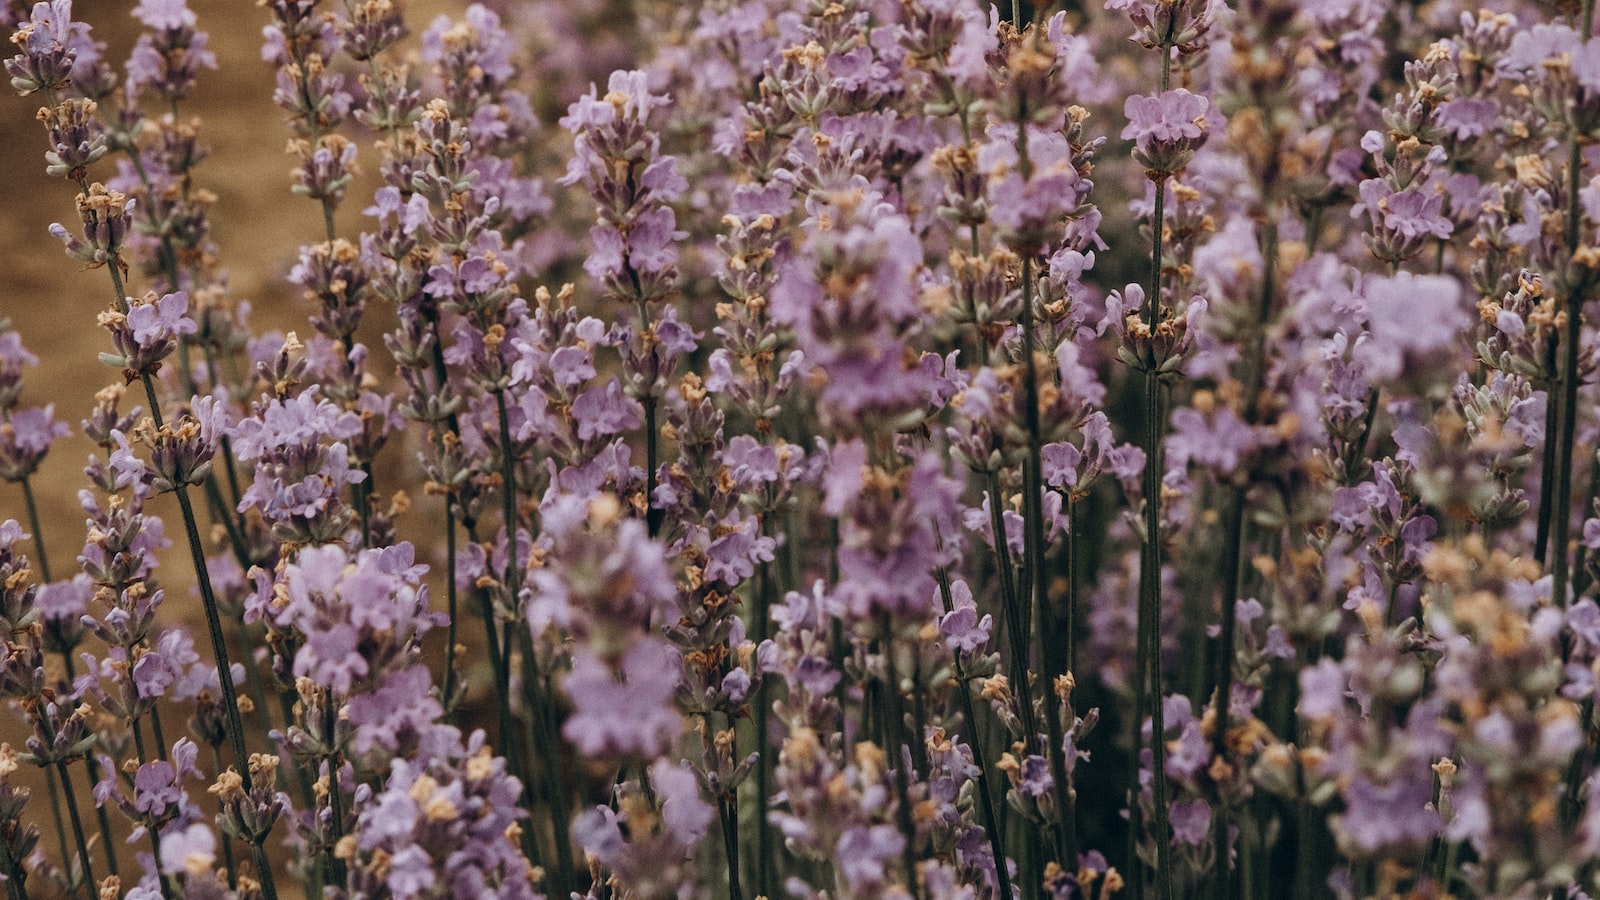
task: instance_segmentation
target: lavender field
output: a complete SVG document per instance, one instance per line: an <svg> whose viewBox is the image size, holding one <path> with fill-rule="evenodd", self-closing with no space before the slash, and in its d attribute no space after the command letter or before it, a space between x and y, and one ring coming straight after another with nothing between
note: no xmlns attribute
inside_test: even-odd
<svg viewBox="0 0 1600 900"><path fill-rule="evenodd" d="M946 900L1600 898L1600 55L1592 2L1413 0L1001 0L436 0L6 1L4 68L32 121L6 130L8 262L0 290L0 719L0 872L7 898L478 898Z"/></svg>

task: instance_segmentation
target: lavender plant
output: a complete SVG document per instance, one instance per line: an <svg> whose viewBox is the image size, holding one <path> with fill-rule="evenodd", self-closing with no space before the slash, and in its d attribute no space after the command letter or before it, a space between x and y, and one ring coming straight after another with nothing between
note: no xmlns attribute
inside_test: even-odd
<svg viewBox="0 0 1600 900"><path fill-rule="evenodd" d="M223 56L186 0L142 0L132 8L120 67L69 0L4 4L12 87L42 104L43 174L76 192L75 221L48 225L96 297L108 378L74 429L67 386L27 384L29 321L0 327L0 689L13 712L0 746L0 874L9 896L678 898L1581 897L1600 891L1600 475L1593 292L1600 263L1600 57L1589 4L1245 0L984 5L965 0L695 0L689 3L469 4L423 24L397 0L263 0L260 96L281 111L293 170L278 189L309 200L299 246L231 248L212 234L230 212L207 181L230 163L197 118L208 73L253 65ZM271 267L305 328L262 330L223 265ZM70 535L39 501L75 492L85 531Z"/></svg>

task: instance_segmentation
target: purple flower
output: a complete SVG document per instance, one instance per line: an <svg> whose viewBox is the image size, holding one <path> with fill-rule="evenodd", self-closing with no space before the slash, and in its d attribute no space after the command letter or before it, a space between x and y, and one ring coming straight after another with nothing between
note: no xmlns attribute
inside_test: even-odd
<svg viewBox="0 0 1600 900"><path fill-rule="evenodd" d="M442 15L436 18L422 36L422 57L425 62L436 65L467 66L460 74L471 72L494 83L505 83L516 73L512 61L516 39L505 30L498 15L488 7L474 2L466 10L464 28ZM458 62L452 56L463 57Z"/></svg>
<svg viewBox="0 0 1600 900"><path fill-rule="evenodd" d="M1558 60L1563 57L1568 57L1582 45L1582 40L1576 31L1566 24L1549 24L1540 22L1525 30L1519 29L1512 38L1508 48L1499 63L1500 71L1513 76L1519 76L1529 72L1539 71L1546 62Z"/></svg>
<svg viewBox="0 0 1600 900"><path fill-rule="evenodd" d="M658 759L651 767L651 784L662 804L662 818L669 832L676 841L685 847L695 847L704 836L715 814L713 808L702 799L699 781L687 762L675 764L666 759Z"/></svg>
<svg viewBox="0 0 1600 900"><path fill-rule="evenodd" d="M175 30L194 27L197 23L197 18L187 5L187 0L142 0L130 13L150 29Z"/></svg>
<svg viewBox="0 0 1600 900"><path fill-rule="evenodd" d="M671 702L679 679L679 666L672 650L660 640L640 638L620 661L620 672L615 673L595 654L584 646L574 650L572 668L565 684L576 708L563 726L562 735L587 757L641 756L652 759L666 751L677 737L682 723Z"/></svg>
<svg viewBox="0 0 1600 900"><path fill-rule="evenodd" d="M1411 241L1428 236L1444 239L1451 237L1454 227L1449 218L1442 214L1444 196L1442 192L1424 190L1415 186L1393 193L1382 179L1367 179L1359 186L1360 204L1352 210L1353 216L1365 211L1375 225L1398 236L1403 241Z"/></svg>
<svg viewBox="0 0 1600 900"><path fill-rule="evenodd" d="M342 694L348 694L357 680L363 678L368 672L368 662L357 652L358 634L355 628L345 623L323 630L319 630L310 634L305 645L298 651L294 664L294 672L297 677L310 677L320 685L328 687Z"/></svg>
<svg viewBox="0 0 1600 900"><path fill-rule="evenodd" d="M1130 95L1125 102L1125 114L1130 121L1120 134L1123 139L1135 141L1134 159L1145 167L1153 181L1170 176L1183 169L1206 140L1220 115L1208 97L1179 88L1156 95Z"/></svg>
<svg viewBox="0 0 1600 900"><path fill-rule="evenodd" d="M871 894L887 880L885 866L900 855L904 847L905 837L893 825L882 824L869 826L858 825L850 828L840 836L834 849L836 863L843 878L853 891L863 896Z"/></svg>
<svg viewBox="0 0 1600 900"><path fill-rule="evenodd" d="M1431 374L1458 371L1456 367L1473 316L1463 304L1461 284L1452 277L1401 272L1392 276L1368 275L1362 283L1362 294L1366 300L1369 334L1355 346L1354 357L1366 366L1368 377L1375 381L1387 381L1402 378L1425 378Z"/></svg>
<svg viewBox="0 0 1600 900"><path fill-rule="evenodd" d="M493 896L516 900L536 900L532 873L515 840L508 838L526 814L517 805L522 785L506 773L505 761L491 754L482 732L475 732L464 745L456 730L440 728L437 739L413 760L395 759L383 786L357 808L350 887L369 897L391 892L396 898L421 898L437 892L450 896Z"/></svg>
<svg viewBox="0 0 1600 900"><path fill-rule="evenodd" d="M34 473L55 440L66 436L71 432L66 423L53 420L54 404L42 408L32 407L12 413L6 421L0 421L0 480L19 481Z"/></svg>
<svg viewBox="0 0 1600 900"><path fill-rule="evenodd" d="M1210 840L1211 817L1211 807L1203 798L1173 802L1169 814L1169 821L1174 842L1195 847L1203 846Z"/></svg>
<svg viewBox="0 0 1600 900"><path fill-rule="evenodd" d="M217 844L216 837L210 826L199 821L183 827L173 827L162 832L160 871L167 874L187 873L196 877L210 872L216 859Z"/></svg>
<svg viewBox="0 0 1600 900"><path fill-rule="evenodd" d="M643 420L643 408L636 400L625 395L621 383L613 378L602 386L591 388L578 396L572 405L572 415L577 424L577 433L580 440L588 441L625 433L641 427Z"/></svg>
<svg viewBox="0 0 1600 900"><path fill-rule="evenodd" d="M1432 804L1432 779L1424 767L1420 772L1396 773L1386 782L1379 782L1364 774L1353 775L1344 793L1345 812L1333 818L1342 847L1353 856L1360 857L1396 848L1415 848L1423 846L1440 831L1442 822L1439 814Z"/></svg>
<svg viewBox="0 0 1600 900"><path fill-rule="evenodd" d="M426 667L415 665L397 672L388 673L378 691L358 694L349 700L349 718L357 730L351 747L358 753L366 753L378 748L391 751L428 733L443 715L443 708L435 694L432 679Z"/></svg>
<svg viewBox="0 0 1600 900"><path fill-rule="evenodd" d="M715 540L706 548L707 562L704 572L707 581L719 580L733 587L753 576L758 563L773 561L776 544L775 539L758 534L759 522L753 518L729 519L723 527L735 529Z"/></svg>
<svg viewBox="0 0 1600 900"><path fill-rule="evenodd" d="M952 609L939 620L939 630L945 637L945 644L952 650L971 654L979 650L989 641L993 620L991 615L986 614L979 618L971 590L965 580L957 579L951 585Z"/></svg>
<svg viewBox="0 0 1600 900"><path fill-rule="evenodd" d="M1486 98L1458 97L1441 104L1436 114L1439 125L1449 131L1459 140L1470 140L1491 132L1499 124L1500 104L1495 100Z"/></svg>
<svg viewBox="0 0 1600 900"><path fill-rule="evenodd" d="M28 19L20 24L11 41L23 51L5 61L5 69L12 76L11 84L18 93L25 95L41 90L57 90L68 84L77 56L77 45L86 41L88 26L72 21L72 0L42 0L34 5Z"/></svg>
<svg viewBox="0 0 1600 900"><path fill-rule="evenodd" d="M1346 707L1346 677L1337 662L1324 658L1314 666L1302 669L1299 675L1300 688L1299 713L1309 719L1319 719L1333 717Z"/></svg>
<svg viewBox="0 0 1600 900"><path fill-rule="evenodd" d="M187 292L180 291L157 297L153 292L138 299L130 298L126 313L107 312L101 315L100 322L110 332L117 353L101 353L101 361L137 373L153 373L161 361L175 350L179 336L196 333L196 323L187 315L189 299Z"/></svg>
<svg viewBox="0 0 1600 900"><path fill-rule="evenodd" d="M1029 755L1023 759L1018 775L1016 788L1022 795L1034 800L1038 800L1049 795L1054 788L1054 780L1051 774L1049 762L1041 756Z"/></svg>

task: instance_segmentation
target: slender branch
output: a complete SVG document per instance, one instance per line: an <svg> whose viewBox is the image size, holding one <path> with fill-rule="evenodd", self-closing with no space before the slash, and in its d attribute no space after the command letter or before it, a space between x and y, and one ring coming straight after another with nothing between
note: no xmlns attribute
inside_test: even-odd
<svg viewBox="0 0 1600 900"><path fill-rule="evenodd" d="M953 664L964 718L970 733L970 746L973 752L980 808L983 815L983 822L994 860L999 896L1008 900L1012 897L1009 868L1001 837L1000 822L993 805L983 744L977 732L977 720L971 696L970 680L958 652L953 655ZM935 572L945 613L951 613L954 608L949 575L945 568L941 567Z"/></svg>
<svg viewBox="0 0 1600 900"><path fill-rule="evenodd" d="M448 617L443 696L447 711L453 719L454 710L451 706L456 692L456 649L458 633L458 591L455 579L455 571L457 550L456 521L453 496L447 493L445 497L446 515L445 527L446 535L446 560L448 570L446 576L447 613Z"/></svg>
<svg viewBox="0 0 1600 900"><path fill-rule="evenodd" d="M115 875L119 874L117 861L110 823L106 808L103 804L96 804L96 814L102 839L102 848L110 874ZM99 782L102 776L98 761L93 753L85 754L86 766L91 785ZM62 654L66 673L69 682L76 682L76 665L70 651Z"/></svg>
<svg viewBox="0 0 1600 900"><path fill-rule="evenodd" d="M70 888L74 869L71 860L71 846L68 841L65 823L61 810L62 805L57 784L57 774L54 768L46 767L45 771L48 791L50 797L56 835L62 859L64 876Z"/></svg>
<svg viewBox="0 0 1600 900"><path fill-rule="evenodd" d="M24 497L26 510L28 516L43 585L53 581L40 526L40 522L30 477L25 475L20 481Z"/></svg>
<svg viewBox="0 0 1600 900"><path fill-rule="evenodd" d="M82 822L77 806L75 791L71 783L70 775L65 760L58 760L54 765L59 776L74 836L80 857L86 885L92 897L95 891L95 880Z"/></svg>
<svg viewBox="0 0 1600 900"><path fill-rule="evenodd" d="M1160 644L1162 607L1161 590L1161 514L1162 432L1165 420L1159 374L1154 368L1147 368L1144 379L1144 404L1145 408L1144 537L1141 559L1139 630L1137 711L1132 727L1139 730L1147 713L1151 721L1152 785L1154 818L1153 835L1156 847L1155 887L1159 900L1171 898L1170 855L1164 737L1163 682ZM1151 271L1144 309L1144 320L1153 330L1160 321L1166 178L1156 180L1154 206L1151 221L1152 238ZM1161 88L1164 93L1170 80L1170 49L1163 47Z"/></svg>

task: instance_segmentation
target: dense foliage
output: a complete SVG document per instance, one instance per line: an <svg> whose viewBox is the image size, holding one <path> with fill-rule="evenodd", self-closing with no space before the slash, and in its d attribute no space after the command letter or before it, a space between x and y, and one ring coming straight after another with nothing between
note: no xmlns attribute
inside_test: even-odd
<svg viewBox="0 0 1600 900"><path fill-rule="evenodd" d="M0 689L13 712L0 756L0 865L10 900L52 891L103 897L915 898L1578 897L1600 885L1600 465L1600 306L1600 40L1591 38L1592 6L1445 0L1109 0L1101 7L987 9L970 0L697 0L679 3L484 2L411 30L398 0L260 0L265 63L217 59L186 0L140 0L137 41L119 70L66 0L6 6L12 87L42 103L45 175L78 186L77 220L49 226L78 265L104 271L107 378L80 429L99 448L83 470L84 535L42 534L32 488L50 445L71 430L22 378L33 359L16 331L0 331L0 471L18 508L0 526ZM305 335L255 331L212 240L204 133L185 111L191 88L221 64L273 75L294 161L291 186L325 223L285 268L310 320ZM197 601L167 596L160 567L193 565ZM364 231L337 226L345 203L364 208ZM148 506L174 493L182 531Z"/></svg>

